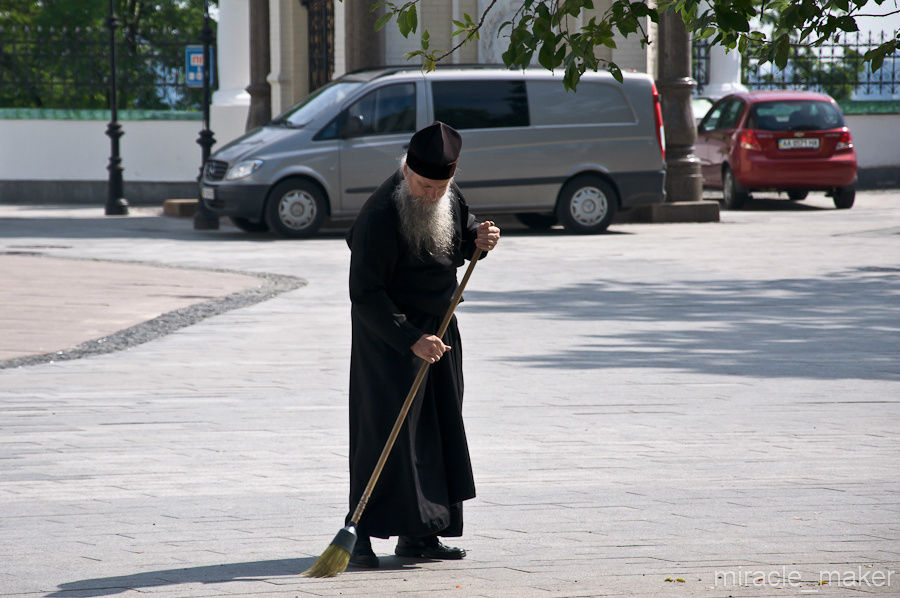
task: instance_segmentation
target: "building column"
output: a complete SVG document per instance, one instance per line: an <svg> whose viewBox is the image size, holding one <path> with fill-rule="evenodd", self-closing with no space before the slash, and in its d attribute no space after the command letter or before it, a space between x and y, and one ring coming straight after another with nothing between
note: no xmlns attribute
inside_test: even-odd
<svg viewBox="0 0 900 598"><path fill-rule="evenodd" d="M267 78L271 91L271 108L273 116L279 114L304 97L309 92L308 77L308 29L306 8L297 0L270 0L270 51L271 71Z"/></svg>
<svg viewBox="0 0 900 598"><path fill-rule="evenodd" d="M250 85L245 89L251 96L250 107L246 127L247 132L272 120L271 107L270 87L266 79L271 69L270 63L269 22L269 0L249 0L250 6Z"/></svg>
<svg viewBox="0 0 900 598"><path fill-rule="evenodd" d="M245 89L250 83L249 53L250 49L248 24L249 16L249 0L219 0L216 52L216 67L218 79L218 90L213 93L210 111L211 128L215 133L216 141L220 144L224 144L243 134L250 104L250 96Z"/></svg>
<svg viewBox="0 0 900 598"><path fill-rule="evenodd" d="M716 100L728 94L740 91L747 91L746 87L741 83L741 55L736 49L726 53L726 49L717 44L709 47L709 83L703 88L703 95Z"/></svg>
<svg viewBox="0 0 900 598"><path fill-rule="evenodd" d="M385 65L385 32L392 28L396 29L396 23L393 22L380 31L375 31L375 23L378 17L383 13L383 8L372 13L369 2L345 2L344 6L345 40L345 69L349 72L365 68Z"/></svg>

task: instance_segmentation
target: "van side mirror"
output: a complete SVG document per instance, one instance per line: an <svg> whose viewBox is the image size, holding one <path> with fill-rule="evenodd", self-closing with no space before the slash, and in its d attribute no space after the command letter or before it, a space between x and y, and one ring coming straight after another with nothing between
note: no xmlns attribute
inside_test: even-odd
<svg viewBox="0 0 900 598"><path fill-rule="evenodd" d="M346 139L361 136L364 131L364 125L362 115L354 115L352 116L345 112L342 116L340 125L340 137Z"/></svg>

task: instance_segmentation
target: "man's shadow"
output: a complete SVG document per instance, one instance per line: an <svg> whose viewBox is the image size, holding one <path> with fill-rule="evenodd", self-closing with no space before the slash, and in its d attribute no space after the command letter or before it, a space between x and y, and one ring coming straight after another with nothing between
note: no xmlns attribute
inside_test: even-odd
<svg viewBox="0 0 900 598"><path fill-rule="evenodd" d="M113 577L87 579L60 584L57 591L46 595L46 598L67 598L109 596L131 590L146 588L196 583L213 584L236 582L261 581L270 578L296 576L300 582L300 574L313 565L317 557L247 562L153 571ZM421 563L430 562L426 559L409 559L390 556L380 558L380 569L369 569L348 567L346 575L358 572L392 571L418 569Z"/></svg>

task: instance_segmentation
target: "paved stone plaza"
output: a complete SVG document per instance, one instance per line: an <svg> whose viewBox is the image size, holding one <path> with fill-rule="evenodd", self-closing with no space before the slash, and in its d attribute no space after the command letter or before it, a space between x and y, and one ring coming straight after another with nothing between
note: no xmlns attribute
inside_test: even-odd
<svg viewBox="0 0 900 598"><path fill-rule="evenodd" d="M713 224L621 224L600 237L530 232L509 222L498 250L476 268L459 315L466 356L466 419L479 497L466 504L466 534L454 542L470 552L462 562L395 559L392 541L374 541L384 567L377 571L350 570L332 580L300 578L343 524L347 494L347 383L349 350L348 249L338 232L299 242L242 233L224 223L221 231L193 231L190 220L160 217L154 209L133 210L129 217L103 217L101 208L0 206L0 347L0 595L20 597L301 597L305 596L668 597L900 596L900 192L865 192L850 211L837 211L820 193L800 204L764 199ZM117 350L82 354L74 347L125 327L134 333L109 337ZM228 299L260 291L269 278L296 281L231 308ZM141 322L180 313L165 332L145 339ZM60 352L58 358L32 358L35 352Z"/></svg>

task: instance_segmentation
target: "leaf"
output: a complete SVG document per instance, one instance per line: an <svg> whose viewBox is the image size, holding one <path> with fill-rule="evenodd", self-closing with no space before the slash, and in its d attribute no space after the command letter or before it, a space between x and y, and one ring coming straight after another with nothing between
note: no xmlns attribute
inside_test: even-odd
<svg viewBox="0 0 900 598"><path fill-rule="evenodd" d="M854 18L850 16L844 16L839 18L837 24L840 29L846 32L854 32L859 30Z"/></svg>
<svg viewBox="0 0 900 598"><path fill-rule="evenodd" d="M632 11L636 17L645 17L650 15L650 9L646 3L642 2L632 2L630 6Z"/></svg>
<svg viewBox="0 0 900 598"><path fill-rule="evenodd" d="M744 15L728 10L723 10L717 13L718 21L721 28L744 32L749 32L750 28L748 20Z"/></svg>
<svg viewBox="0 0 900 598"><path fill-rule="evenodd" d="M784 69L787 63L789 55L790 47L789 39L786 33L775 41L775 49L774 62L779 68Z"/></svg>
<svg viewBox="0 0 900 598"><path fill-rule="evenodd" d="M407 11L400 11L397 17L397 22L398 28L401 34L406 38L410 32L410 28L408 23L409 17Z"/></svg>
<svg viewBox="0 0 900 598"><path fill-rule="evenodd" d="M409 22L410 28L413 33L416 32L418 23L416 4L411 4L408 9L409 17Z"/></svg>
<svg viewBox="0 0 900 598"><path fill-rule="evenodd" d="M619 67L614 63L608 63L608 68L610 73L619 83L623 83L623 76L621 71Z"/></svg>
<svg viewBox="0 0 900 598"><path fill-rule="evenodd" d="M542 45L538 55L538 61L541 66L548 70L552 70L555 66L555 56L554 49L547 43L542 44Z"/></svg>
<svg viewBox="0 0 900 598"><path fill-rule="evenodd" d="M393 13L388 12L380 16L376 21L374 26L376 31L380 31L392 18L394 16Z"/></svg>

